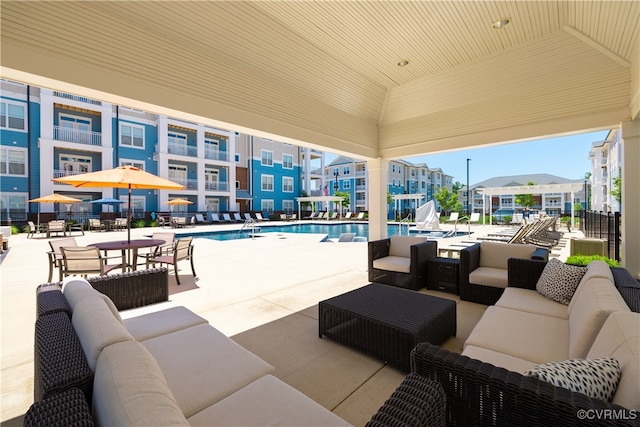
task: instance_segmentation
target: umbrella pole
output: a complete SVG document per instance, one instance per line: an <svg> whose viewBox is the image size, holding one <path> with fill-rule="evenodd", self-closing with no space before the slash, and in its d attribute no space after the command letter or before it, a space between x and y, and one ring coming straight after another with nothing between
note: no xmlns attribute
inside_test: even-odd
<svg viewBox="0 0 640 427"><path fill-rule="evenodd" d="M131 202L131 186L129 183L128 190L128 206L129 206L127 214L127 223L128 239L128 243L130 243L130 238L131 218L131 208L132 210Z"/></svg>

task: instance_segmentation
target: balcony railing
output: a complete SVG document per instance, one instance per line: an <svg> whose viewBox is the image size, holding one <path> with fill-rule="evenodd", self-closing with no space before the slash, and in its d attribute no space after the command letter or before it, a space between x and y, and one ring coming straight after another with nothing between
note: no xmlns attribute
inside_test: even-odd
<svg viewBox="0 0 640 427"><path fill-rule="evenodd" d="M193 157L197 157L197 147L181 144L168 143L168 153L170 154L186 156Z"/></svg>
<svg viewBox="0 0 640 427"><path fill-rule="evenodd" d="M228 161L229 156L227 152L216 150L206 149L205 147L205 151L204 155L205 159L212 160Z"/></svg>
<svg viewBox="0 0 640 427"><path fill-rule="evenodd" d="M363 177L367 175L366 171L357 170L355 173L355 176L358 177Z"/></svg>
<svg viewBox="0 0 640 427"><path fill-rule="evenodd" d="M186 189L193 190L197 189L197 179L173 179L169 179L174 182L184 186L185 188Z"/></svg>
<svg viewBox="0 0 640 427"><path fill-rule="evenodd" d="M58 91L54 91L54 96L55 96L67 99L91 104L96 105L101 105L101 102L99 101L71 94Z"/></svg>
<svg viewBox="0 0 640 427"><path fill-rule="evenodd" d="M71 129L58 126L54 126L53 136L55 140L98 146L102 145L102 136L99 132L76 130L78 129Z"/></svg>
<svg viewBox="0 0 640 427"><path fill-rule="evenodd" d="M72 171L58 170L54 170L53 173L53 178L59 178L69 176L77 175L82 173L86 173L88 172Z"/></svg>
<svg viewBox="0 0 640 427"><path fill-rule="evenodd" d="M228 191L229 186L227 181L218 181L216 182L207 182L205 185L205 190L208 191Z"/></svg>

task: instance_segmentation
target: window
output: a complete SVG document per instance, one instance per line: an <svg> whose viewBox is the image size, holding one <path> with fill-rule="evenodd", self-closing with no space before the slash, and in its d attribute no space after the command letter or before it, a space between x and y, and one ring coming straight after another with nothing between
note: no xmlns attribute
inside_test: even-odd
<svg viewBox="0 0 640 427"><path fill-rule="evenodd" d="M218 198L206 197L205 198L205 202L206 210L208 211L215 212L219 212L220 208L219 209L220 201Z"/></svg>
<svg viewBox="0 0 640 427"><path fill-rule="evenodd" d="M283 200L282 203L282 209L287 212L293 212L294 208L294 204L293 200Z"/></svg>
<svg viewBox="0 0 640 427"><path fill-rule="evenodd" d="M121 123L120 130L120 145L138 148L144 148L144 127L136 125Z"/></svg>
<svg viewBox="0 0 640 427"><path fill-rule="evenodd" d="M293 183L294 181L292 177L283 177L283 181L282 191L290 193L293 192Z"/></svg>
<svg viewBox="0 0 640 427"><path fill-rule="evenodd" d="M133 217L137 216L142 217L146 209L146 196L132 196L131 199L132 210L131 211L131 216ZM128 209L127 205L128 203L128 196L120 196L120 200L124 202L121 206L122 212L126 213Z"/></svg>
<svg viewBox="0 0 640 427"><path fill-rule="evenodd" d="M0 128L4 128L16 130L26 130L25 110L26 111L25 105L3 101L0 104Z"/></svg>
<svg viewBox="0 0 640 427"><path fill-rule="evenodd" d="M11 148L3 147L0 151L0 174L9 175L26 176L26 149L18 148Z"/></svg>
<svg viewBox="0 0 640 427"><path fill-rule="evenodd" d="M392 164L392 172L395 172L396 171L395 164Z"/></svg>
<svg viewBox="0 0 640 427"><path fill-rule="evenodd" d="M350 185L350 180L344 180L342 184L342 188L345 190L349 190L351 188Z"/></svg>
<svg viewBox="0 0 640 427"><path fill-rule="evenodd" d="M273 191L274 189L274 179L273 175L261 175L261 187L262 191Z"/></svg>
<svg viewBox="0 0 640 427"><path fill-rule="evenodd" d="M240 156L239 154L235 154L235 162L238 163L240 162Z"/></svg>
<svg viewBox="0 0 640 427"><path fill-rule="evenodd" d="M261 164L264 166L273 166L273 151L263 150L261 152Z"/></svg>
<svg viewBox="0 0 640 427"><path fill-rule="evenodd" d="M209 168L205 168L205 176L204 174L205 182L205 190L223 190L219 184L219 172L217 169Z"/></svg>
<svg viewBox="0 0 640 427"><path fill-rule="evenodd" d="M343 166L343 174L345 175L349 175L350 173L350 168L349 166L345 166L344 168Z"/></svg>
<svg viewBox="0 0 640 427"><path fill-rule="evenodd" d="M27 194L23 193L5 193L0 195L0 217L4 222L8 218L17 219L24 218L26 221L27 203Z"/></svg>
<svg viewBox="0 0 640 427"><path fill-rule="evenodd" d="M270 213L274 211L274 201L272 200L266 199L261 201L261 211L264 212L270 212Z"/></svg>
<svg viewBox="0 0 640 427"><path fill-rule="evenodd" d="M283 168L286 169L293 169L293 156L288 154L283 154Z"/></svg>
<svg viewBox="0 0 640 427"><path fill-rule="evenodd" d="M120 159L119 163L121 167L122 166L132 166L142 170L145 170L145 165L144 161L134 160L124 159Z"/></svg>

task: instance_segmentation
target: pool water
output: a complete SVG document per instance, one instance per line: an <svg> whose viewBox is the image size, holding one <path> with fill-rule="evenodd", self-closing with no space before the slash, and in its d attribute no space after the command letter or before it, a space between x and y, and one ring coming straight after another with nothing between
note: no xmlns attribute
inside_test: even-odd
<svg viewBox="0 0 640 427"><path fill-rule="evenodd" d="M351 223L329 224L299 223L286 225L262 225L256 226L255 233L299 233L322 234L331 239L337 239L343 233L355 233L356 236L368 237L368 223ZM231 230L201 233L190 233L185 235L216 240L233 240L251 238L251 230L246 229L244 230ZM408 235L408 231L406 225L388 224L388 236L397 235ZM429 235L428 231L420 233L412 228L410 232L411 235ZM466 232L458 232L458 235L466 235Z"/></svg>

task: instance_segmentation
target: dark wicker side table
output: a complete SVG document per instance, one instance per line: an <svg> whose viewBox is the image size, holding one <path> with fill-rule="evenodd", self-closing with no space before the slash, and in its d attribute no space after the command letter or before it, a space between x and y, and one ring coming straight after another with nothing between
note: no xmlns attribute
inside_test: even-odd
<svg viewBox="0 0 640 427"><path fill-rule="evenodd" d="M324 336L380 359L406 372L410 372L410 352L420 342L428 342L438 345L456 333L456 305L455 301L422 294L414 291L381 284L374 283L350 292L319 302L319 337Z"/></svg>
<svg viewBox="0 0 640 427"><path fill-rule="evenodd" d="M437 257L432 259L428 260L427 269L427 289L432 290L439 290L459 295L459 272L460 260L456 259L440 257Z"/></svg>

